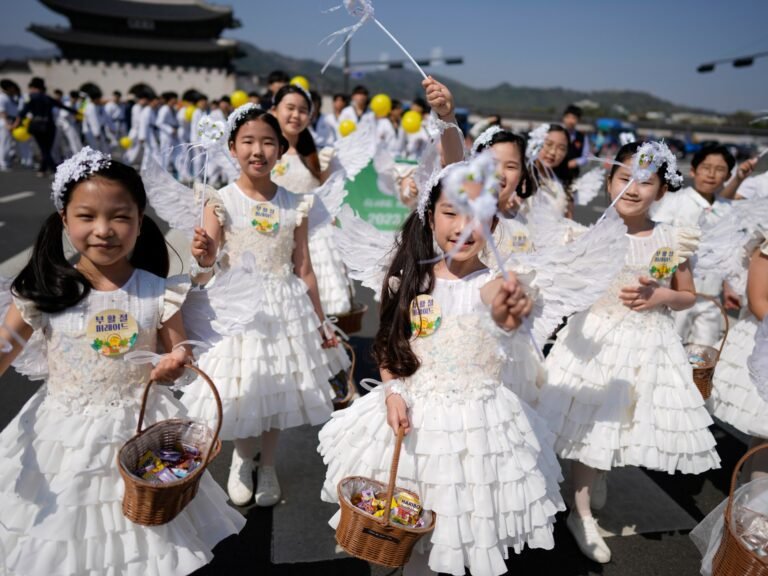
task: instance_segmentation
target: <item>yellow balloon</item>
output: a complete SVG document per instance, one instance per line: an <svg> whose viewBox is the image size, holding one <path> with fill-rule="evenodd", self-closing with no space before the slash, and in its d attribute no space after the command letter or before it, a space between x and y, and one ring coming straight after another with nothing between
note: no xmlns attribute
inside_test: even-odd
<svg viewBox="0 0 768 576"><path fill-rule="evenodd" d="M19 126L12 131L12 135L14 139L20 142L25 142L29 140L31 136L25 126Z"/></svg>
<svg viewBox="0 0 768 576"><path fill-rule="evenodd" d="M185 108L185 112L184 117L186 122L191 122L195 111L195 107L193 105L189 105Z"/></svg>
<svg viewBox="0 0 768 576"><path fill-rule="evenodd" d="M24 119L21 124L23 127L28 128L31 122L31 118L28 117Z"/></svg>
<svg viewBox="0 0 768 576"><path fill-rule="evenodd" d="M370 105L370 109L374 112L377 117L382 118L387 117L390 113L392 109L392 102L390 98L387 94L376 94L371 100Z"/></svg>
<svg viewBox="0 0 768 576"><path fill-rule="evenodd" d="M245 91L241 90L236 90L230 95L230 99L231 103L234 108L240 107L248 102L248 95Z"/></svg>
<svg viewBox="0 0 768 576"><path fill-rule="evenodd" d="M309 91L310 89L310 84L308 80L304 76L298 75L293 77L290 81L290 85L297 85L303 88L304 90Z"/></svg>
<svg viewBox="0 0 768 576"><path fill-rule="evenodd" d="M133 142L131 138L129 136L125 136L120 138L119 143L122 148L126 150L130 148L131 147Z"/></svg>
<svg viewBox="0 0 768 576"><path fill-rule="evenodd" d="M416 111L410 110L403 115L401 124L403 129L408 133L411 134L417 133L421 128L422 120L422 115Z"/></svg>
<svg viewBox="0 0 768 576"><path fill-rule="evenodd" d="M347 136L356 130L356 123L351 120L345 120L340 123L339 127L339 131L342 137L346 137Z"/></svg>

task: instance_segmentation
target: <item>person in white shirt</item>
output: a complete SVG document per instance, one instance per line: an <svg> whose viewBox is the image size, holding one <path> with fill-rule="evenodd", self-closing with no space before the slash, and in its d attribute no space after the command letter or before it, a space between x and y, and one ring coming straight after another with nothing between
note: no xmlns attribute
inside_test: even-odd
<svg viewBox="0 0 768 576"><path fill-rule="evenodd" d="M179 142L178 137L179 122L176 114L176 110L178 99L178 93L170 91L164 92L161 96L163 102L157 113L156 125L159 138L159 147L162 167L168 171L178 152L177 146Z"/></svg>
<svg viewBox="0 0 768 576"><path fill-rule="evenodd" d="M399 100L393 99L391 111L387 117L377 119L377 136L380 143L396 158L405 156L405 132L400 125L403 112L403 105Z"/></svg>
<svg viewBox="0 0 768 576"><path fill-rule="evenodd" d="M134 167L139 165L141 161L142 148L139 136L139 129L141 122L141 118L144 108L148 105L150 93L143 91L136 94L136 101L132 107L130 113L131 122L128 136L131 140L131 145L125 154L124 161Z"/></svg>
<svg viewBox="0 0 768 576"><path fill-rule="evenodd" d="M125 111L125 108L121 100L122 96L122 92L115 90L112 95L112 99L107 102L104 106L105 114L109 117L114 128L114 131L116 138L120 138L126 134L126 124L124 115Z"/></svg>
<svg viewBox="0 0 768 576"><path fill-rule="evenodd" d="M315 125L314 134L316 140L316 144L319 149L332 146L337 138L340 113L349 105L349 99L345 94L338 93L333 95L333 112L325 114L320 114Z"/></svg>
<svg viewBox="0 0 768 576"><path fill-rule="evenodd" d="M142 168L149 156L157 157L159 150L159 144L157 126L157 113L161 103L160 98L155 94L151 94L147 105L142 110L139 122L138 137L143 150Z"/></svg>
<svg viewBox="0 0 768 576"><path fill-rule="evenodd" d="M82 149L83 145L80 133L80 128L77 116L65 108L57 108L54 115L57 131L54 146L54 152L62 159L70 157L78 152ZM81 104L80 93L77 91L71 91L67 97L62 96L60 99L67 107L78 110ZM54 91L55 96L59 91Z"/></svg>
<svg viewBox="0 0 768 576"><path fill-rule="evenodd" d="M359 127L364 123L369 123L375 127L376 117L372 111L368 110L369 96L369 91L365 86L359 85L353 89L350 105L344 108L338 117L339 125L346 120L351 120ZM337 138L342 138L340 133L337 126Z"/></svg>
<svg viewBox="0 0 768 576"><path fill-rule="evenodd" d="M405 157L409 160L419 161L429 142L429 136L425 127L426 118L429 113L427 102L420 98L416 98L411 105L410 110L417 112L422 115L422 124L420 128L416 133L405 133Z"/></svg>
<svg viewBox="0 0 768 576"><path fill-rule="evenodd" d="M190 142L195 145L199 140L198 129L198 124L203 117L208 114L209 104L207 96L198 93L194 102L195 106L195 110L192 116L190 131ZM192 179L195 180L201 179L204 162L203 154L194 154L191 160L192 168Z"/></svg>
<svg viewBox="0 0 768 576"><path fill-rule="evenodd" d="M85 106L83 112L83 122L82 126L84 138L87 145L94 149L106 153L110 153L111 144L117 143L111 118L105 113L102 92L96 85L91 85L81 89L87 95Z"/></svg>
<svg viewBox="0 0 768 576"><path fill-rule="evenodd" d="M654 221L683 226L701 227L702 235L706 235L709 228L730 211L731 199L722 196L723 187L735 165L735 159L725 146L711 146L698 151L692 159L690 175L693 181L693 185L667 195L651 209L651 216ZM720 340L723 323L721 313L711 302L700 299L691 309L674 313L677 330L684 342L713 346ZM741 306L739 297L723 280L720 274L699 274L693 267L696 292L718 298L723 297L726 308L737 309Z"/></svg>
<svg viewBox="0 0 768 576"><path fill-rule="evenodd" d="M0 171L6 171L10 170L14 144L11 131L11 128L18 114L18 107L13 97L15 83L5 78L0 81Z"/></svg>
<svg viewBox="0 0 768 576"><path fill-rule="evenodd" d="M735 198L738 199L755 199L768 197L768 171L755 176L752 176L744 180L737 190Z"/></svg>

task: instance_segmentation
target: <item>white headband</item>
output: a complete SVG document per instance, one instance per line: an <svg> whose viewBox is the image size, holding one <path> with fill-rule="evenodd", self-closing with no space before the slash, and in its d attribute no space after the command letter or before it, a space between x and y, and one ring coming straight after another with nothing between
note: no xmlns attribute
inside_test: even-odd
<svg viewBox="0 0 768 576"><path fill-rule="evenodd" d="M52 200L57 210L61 213L64 209L64 192L67 186L71 182L78 182L83 179L92 174L110 166L112 159L110 155L101 152L93 149L88 146L84 146L79 152L63 162L57 167L52 187Z"/></svg>
<svg viewBox="0 0 768 576"><path fill-rule="evenodd" d="M526 150L526 157L528 161L532 162L536 157L542 148L547 135L550 129L550 124L545 123L540 125L529 134L528 138L528 142Z"/></svg>
<svg viewBox="0 0 768 576"><path fill-rule="evenodd" d="M228 116L227 123L227 140L234 131L244 116L253 110L261 110L261 107L251 102L248 102L238 107Z"/></svg>
<svg viewBox="0 0 768 576"><path fill-rule="evenodd" d="M492 125L483 132L474 142L471 149L471 154L473 155L477 154L477 153L480 148L488 146L491 141L495 135L505 130L501 126L497 125Z"/></svg>
<svg viewBox="0 0 768 576"><path fill-rule="evenodd" d="M631 169L633 178L642 182L648 180L654 172L658 171L666 163L665 179L667 183L675 187L679 187L683 182L683 178L678 171L677 160L675 156L663 141L650 141L642 144L632 158L632 164Z"/></svg>

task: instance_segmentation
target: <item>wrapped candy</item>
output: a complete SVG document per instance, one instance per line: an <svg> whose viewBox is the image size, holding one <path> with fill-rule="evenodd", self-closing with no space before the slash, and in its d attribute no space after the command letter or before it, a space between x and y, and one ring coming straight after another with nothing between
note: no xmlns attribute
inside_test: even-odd
<svg viewBox="0 0 768 576"><path fill-rule="evenodd" d="M393 523L410 527L420 527L424 525L422 514L422 507L418 497L404 491L394 495L389 504L390 518ZM387 507L384 494L376 495L373 489L368 488L352 496L351 501L357 508L377 518L382 518Z"/></svg>

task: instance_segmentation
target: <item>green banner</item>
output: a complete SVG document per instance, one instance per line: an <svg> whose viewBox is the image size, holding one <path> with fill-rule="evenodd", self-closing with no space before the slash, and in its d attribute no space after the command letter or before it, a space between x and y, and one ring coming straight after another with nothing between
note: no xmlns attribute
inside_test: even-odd
<svg viewBox="0 0 768 576"><path fill-rule="evenodd" d="M410 213L410 209L402 205L398 199L384 194L379 191L377 184L377 174L372 163L358 174L354 181L348 181L345 188L348 192L345 202L356 211L361 218L383 231L397 231Z"/></svg>

